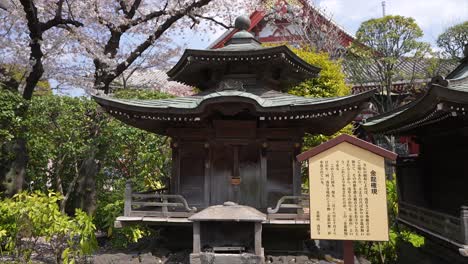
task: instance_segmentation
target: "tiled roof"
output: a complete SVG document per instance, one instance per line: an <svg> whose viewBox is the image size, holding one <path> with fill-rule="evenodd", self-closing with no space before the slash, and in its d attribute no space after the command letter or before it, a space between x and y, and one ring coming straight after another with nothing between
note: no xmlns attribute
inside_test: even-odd
<svg viewBox="0 0 468 264"><path fill-rule="evenodd" d="M459 115L465 115L468 110L468 58L465 58L457 68L448 75L448 80L441 77L434 77L429 85L429 89L426 94L416 101L391 111L369 119L363 126L368 132L390 134L401 133L426 125L438 122L451 117L455 117Z"/></svg>
<svg viewBox="0 0 468 264"><path fill-rule="evenodd" d="M287 107L288 109L297 107L315 105L320 109L320 106L328 107L333 103L338 103L339 106L357 101L364 97L370 97L370 94L351 95L342 97L322 98L306 98L283 93L277 91L261 89L257 89L251 89L247 92L234 90L230 91L208 91L192 96L153 100L123 99L117 99L109 97L102 97L96 96L95 99L100 103L106 102L123 107L127 107L139 112L149 113L164 112L174 112L190 114L189 109L195 110L205 102L211 100L223 98L224 100L231 98L238 102L240 99L251 100L257 104L261 108L270 108ZM186 111L179 111L184 109Z"/></svg>
<svg viewBox="0 0 468 264"><path fill-rule="evenodd" d="M305 7L303 8L308 8L309 11L315 14L320 17L322 21L330 23L332 27L337 28L339 32L345 35L354 40L355 38L354 34L347 30L342 26L337 23L332 17L331 15L327 14L323 11L308 2L309 1L301 0L300 1ZM218 48L228 41L230 36L238 30L234 29L228 29L219 37L212 43L208 47L209 49ZM253 24L251 25L250 29L252 29L260 23L265 21L265 17L267 16L267 12L263 11L255 11L251 14L251 18L255 16L259 15L260 19L255 19Z"/></svg>
<svg viewBox="0 0 468 264"><path fill-rule="evenodd" d="M187 49L174 67L167 72L171 79L191 85L203 90L210 88L210 80L205 80L202 76L206 75L207 71L211 72L216 69L221 69L240 62L245 63L243 74L258 74L267 70L270 65L281 70L282 81L287 81L291 84L299 83L308 78L316 77L320 71L320 68L310 64L299 57L286 46L266 47L262 48L257 45L251 45L248 43L234 43L230 44L236 47L229 49L229 46L225 48L212 50L197 50Z"/></svg>
<svg viewBox="0 0 468 264"><path fill-rule="evenodd" d="M331 135L353 120L359 111L363 109L374 93L374 91L350 96L331 98L305 98L270 90L251 88L247 91L232 90L216 91L208 91L192 96L155 100L131 100L117 99L106 96L94 96L95 100L109 113L127 124L153 132L166 135L169 128L176 126L199 127L207 126L212 114L235 115L238 111L243 112L247 109L250 115L262 122L285 125L281 122L288 122L288 126L300 128L306 132L314 134L318 133Z"/></svg>
<svg viewBox="0 0 468 264"><path fill-rule="evenodd" d="M397 65L398 65L393 81L396 83L410 83L412 79L418 82L427 82L434 74L439 75L445 75L455 69L458 64L458 62L451 60L441 60L435 73L430 69L434 67L434 61L429 58L418 59L418 60L403 57ZM363 86L370 86L375 87L379 82L379 70L377 64L356 61L356 59L344 60L343 69L346 76L347 82L352 84L356 87Z"/></svg>

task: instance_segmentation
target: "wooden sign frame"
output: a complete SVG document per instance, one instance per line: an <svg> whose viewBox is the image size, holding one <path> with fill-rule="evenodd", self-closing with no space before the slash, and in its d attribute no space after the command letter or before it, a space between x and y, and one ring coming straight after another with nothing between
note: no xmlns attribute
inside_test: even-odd
<svg viewBox="0 0 468 264"><path fill-rule="evenodd" d="M397 155L394 153L364 141L348 135L341 135L297 156L298 161L309 160L310 211L311 239L382 241L388 241L388 221L386 197L385 172L385 159L395 160Z"/></svg>

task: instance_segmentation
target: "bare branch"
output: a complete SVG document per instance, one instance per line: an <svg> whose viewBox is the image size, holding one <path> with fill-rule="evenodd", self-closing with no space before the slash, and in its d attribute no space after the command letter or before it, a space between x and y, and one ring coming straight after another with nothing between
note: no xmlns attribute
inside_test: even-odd
<svg viewBox="0 0 468 264"><path fill-rule="evenodd" d="M99 11L99 9L97 1L95 1L94 4L94 10L97 16L98 22L103 25L107 27L108 29L112 30L114 29L114 25L105 20L101 15Z"/></svg>
<svg viewBox="0 0 468 264"><path fill-rule="evenodd" d="M125 15L127 15L128 14L127 5L126 1L122 0L118 0L119 6L120 4L120 9L122 10Z"/></svg>
<svg viewBox="0 0 468 264"><path fill-rule="evenodd" d="M142 1L140 0L135 0L130 10L129 10L127 14L127 18L133 18L135 14L137 9L139 8Z"/></svg>
<svg viewBox="0 0 468 264"><path fill-rule="evenodd" d="M48 21L44 23L40 23L41 29L44 32L54 27L64 26L67 25L72 25L76 27L80 27L84 25L80 22L72 19L54 18L54 19Z"/></svg>
<svg viewBox="0 0 468 264"><path fill-rule="evenodd" d="M214 23L227 29L230 29L234 27L230 26L229 26L211 17L204 16L196 14L195 15L191 15L190 18L195 21L196 20L195 17L202 18L202 19L210 21Z"/></svg>
<svg viewBox="0 0 468 264"><path fill-rule="evenodd" d="M213 0L202 0L194 2L185 8L177 11L170 17L161 25L157 28L155 32L151 35L141 44L132 51L125 61L117 65L111 77L113 80L129 67L136 59L158 39L176 22L194 9L199 8L206 5ZM110 84L111 80L108 80Z"/></svg>
<svg viewBox="0 0 468 264"><path fill-rule="evenodd" d="M6 1L7 0L0 0L0 9L2 9L6 11L8 10L9 6Z"/></svg>
<svg viewBox="0 0 468 264"><path fill-rule="evenodd" d="M144 16L140 17L137 18L129 22L128 24L122 25L119 28L124 31L127 30L132 27L149 21L153 19L167 14L165 10L161 10L159 11L155 11L148 14Z"/></svg>

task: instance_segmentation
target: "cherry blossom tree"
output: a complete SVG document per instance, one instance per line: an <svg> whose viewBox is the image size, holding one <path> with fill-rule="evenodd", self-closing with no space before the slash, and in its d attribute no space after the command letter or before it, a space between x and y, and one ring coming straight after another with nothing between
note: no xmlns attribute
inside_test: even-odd
<svg viewBox="0 0 468 264"><path fill-rule="evenodd" d="M0 66L16 65L25 69L24 80L18 84L24 98L30 100L39 80L52 78L61 83L69 83L82 87L89 83L91 88L100 89L107 93L111 91L111 85L119 76L132 74L135 69L153 66L164 68L175 62L174 58L180 54L182 36L189 30L212 32L216 29L216 25L227 27L232 24L234 16L247 13L256 2L237 0L136 0L130 1L107 0L0 0ZM21 190L26 175L27 153L24 138L18 138L13 146L15 159L8 166L8 172L14 172L12 177L16 183L13 192ZM89 170L83 181L92 183L95 171ZM83 163L88 162L92 168L95 158L91 155Z"/></svg>
<svg viewBox="0 0 468 264"><path fill-rule="evenodd" d="M29 50L29 68L26 74L25 83L23 90L23 98L27 100L31 99L34 90L37 84L41 79L44 72L43 60L44 54L43 49L43 45L44 36L50 31L55 31L72 26L77 27L83 26L82 23L74 19L70 9L64 4L66 0L49 1L15 0L10 2L2 1L0 6L4 11L1 15L2 22L5 23L5 27L0 32L2 39L0 42L7 49L4 52L14 56L24 52L24 45L28 42ZM26 29L28 33L26 37Z"/></svg>
<svg viewBox="0 0 468 264"><path fill-rule="evenodd" d="M215 31L217 26L227 27L236 15L231 10L248 10L244 7L253 7L255 2L247 1L207 0L166 0L162 1L150 0L119 1L113 0L90 0L77 3L75 9L82 12L78 15L86 26L79 28L74 28L70 30L72 36L79 44L76 54L85 54L87 61L92 60L93 70L93 79L92 88L103 91L107 93L111 92L111 85L119 76L132 74L136 68L156 67L162 70L175 62L175 57L179 56L183 45L182 37L189 30L197 30L205 33Z"/></svg>
<svg viewBox="0 0 468 264"><path fill-rule="evenodd" d="M229 27L237 15L249 13L260 1L234 0L135 0L130 1L112 0L59 0L55 1L39 0L0 0L0 25L6 25L0 28L0 45L5 48L0 49L0 65L21 65L27 68L29 76L25 76L24 92L29 98L35 79L54 79L57 83L80 88L99 89L107 93L111 91L111 84L119 78L128 78L135 70L153 68L165 70L174 63L186 44L183 38L190 31L200 31L200 36L213 34L223 27ZM31 43L34 52L24 48ZM28 41L33 37L35 41Z"/></svg>
<svg viewBox="0 0 468 264"><path fill-rule="evenodd" d="M25 81L22 90L22 97L27 100L31 100L34 90L41 79L44 72L43 59L44 55L43 48L45 36L53 31L57 32L63 28L72 26L80 28L83 24L74 19L70 11L65 4L65 0L50 1L16 0L9 1L11 2L2 1L0 7L0 20L3 25L0 29L0 46L3 47L0 52L1 57L22 58L28 57L28 63L18 65L24 72ZM7 160L8 165L0 164L7 169L5 175L0 175L1 183L10 183L9 193L12 194L22 190L26 176L26 167L28 159L25 136L25 127L20 127L22 133L14 140L0 145L1 149L7 149L11 150L13 158ZM0 64L1 72L5 71ZM29 49L24 48L29 45ZM14 83L21 84L18 82L9 82ZM17 89L21 87L14 87Z"/></svg>
<svg viewBox="0 0 468 264"><path fill-rule="evenodd" d="M229 21L232 13L230 10L236 10L233 4L237 3L239 8L242 1L208 0L181 0L149 1L135 0L131 2L111 0L89 0L85 2L76 3L76 10L84 23L84 27L71 29L70 34L78 44L75 51L78 56L84 57L86 62L92 61L93 79L91 86L93 92L97 90L107 93L112 92L112 85L121 75L124 79L135 72L137 68L143 68L156 66L161 69L175 62L174 58L180 54L181 47L176 43L187 30L202 30L207 31L214 30L214 25L224 25L221 21ZM97 170L90 170L83 177L83 182L93 187ZM89 164L94 164L95 160L92 155L88 158ZM92 200L87 207L93 208ZM94 210L86 210L90 213ZM89 166L95 168L99 166Z"/></svg>

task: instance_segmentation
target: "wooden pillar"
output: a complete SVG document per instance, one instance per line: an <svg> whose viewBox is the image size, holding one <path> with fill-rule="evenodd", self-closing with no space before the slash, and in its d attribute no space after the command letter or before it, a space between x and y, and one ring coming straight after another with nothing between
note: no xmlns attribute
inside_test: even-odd
<svg viewBox="0 0 468 264"><path fill-rule="evenodd" d="M461 238L465 245L468 245L468 206L462 206L461 209L460 217L461 225L461 233L462 237Z"/></svg>
<svg viewBox="0 0 468 264"><path fill-rule="evenodd" d="M292 158L293 174L293 195L298 196L302 195L302 191L301 184L302 183L301 176L301 164L296 158L297 155L300 154L301 147L301 143L295 143L294 146L293 154Z"/></svg>
<svg viewBox="0 0 468 264"><path fill-rule="evenodd" d="M178 194L179 192L179 187L180 167L180 163L179 144L176 140L171 143L172 151L172 173L170 181L170 193L174 194Z"/></svg>
<svg viewBox="0 0 468 264"><path fill-rule="evenodd" d="M268 206L267 202L268 204L267 181L267 150L268 144L269 143L265 142L261 145L259 156L260 154L260 164L261 184L260 190L261 192L261 205L263 208L267 208Z"/></svg>
<svg viewBox="0 0 468 264"><path fill-rule="evenodd" d="M346 241L343 241L344 251L344 264L354 264L354 254L353 241L348 240L344 240Z"/></svg>
<svg viewBox="0 0 468 264"><path fill-rule="evenodd" d="M126 182L125 194L124 207L124 216L131 216L131 211L132 193L132 189L131 182L132 181L128 180Z"/></svg>
<svg viewBox="0 0 468 264"><path fill-rule="evenodd" d="M204 174L205 172L204 179L204 206L207 207L210 205L210 197L211 187L210 189L211 181L211 169L212 157L211 150L212 146L213 145L208 142L204 144L205 152L205 165Z"/></svg>
<svg viewBox="0 0 468 264"><path fill-rule="evenodd" d="M232 181L233 179L238 180L239 178L242 182L242 179L240 179L240 171L239 156L239 145L234 145L232 146L233 150L233 165L231 178L231 182L233 194L232 201L237 202L235 203L240 203L240 188L239 184L234 184L233 186Z"/></svg>
<svg viewBox="0 0 468 264"><path fill-rule="evenodd" d="M193 253L199 253L201 252L200 231L200 222L193 222Z"/></svg>
<svg viewBox="0 0 468 264"><path fill-rule="evenodd" d="M262 223L260 222L255 222L254 230L255 234L255 240L254 244L255 248L255 255L262 256Z"/></svg>
<svg viewBox="0 0 468 264"><path fill-rule="evenodd" d="M234 145L232 146L233 150L233 161L232 176L235 177L240 177L239 168L239 147L238 145Z"/></svg>
<svg viewBox="0 0 468 264"><path fill-rule="evenodd" d="M169 213L168 211L168 207L165 205L163 205L161 208L163 216L166 217L168 217ZM169 202L167 198L163 197L165 198L162 198L162 203L165 204L167 204Z"/></svg>

